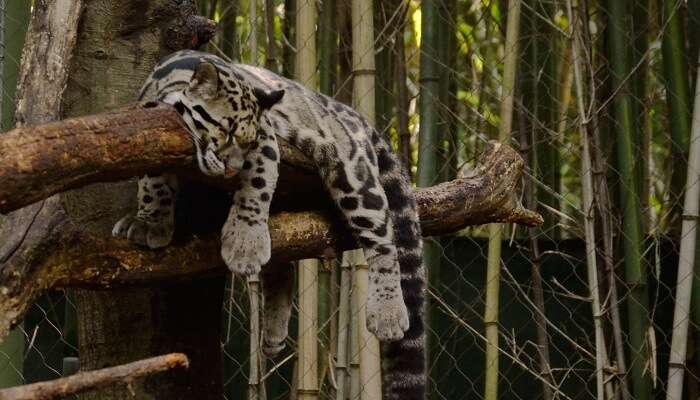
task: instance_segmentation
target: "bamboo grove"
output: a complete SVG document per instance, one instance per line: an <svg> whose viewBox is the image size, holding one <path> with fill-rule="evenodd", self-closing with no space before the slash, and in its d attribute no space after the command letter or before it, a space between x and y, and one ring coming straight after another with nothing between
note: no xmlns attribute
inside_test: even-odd
<svg viewBox="0 0 700 400"><path fill-rule="evenodd" d="M677 0L352 0L197 0L200 14L218 22L220 28L205 50L236 61L259 65L297 80L361 110L392 143L420 188L470 174L487 142L494 139L518 149L528 168L517 195L526 208L542 213L545 224L535 229L506 225L474 226L451 236L426 238L424 259L429 271L429 392L432 399L639 399L696 399L700 394L700 275L695 272L699 177L697 68L700 51L700 2ZM379 347L359 324L362 306L354 300L366 277L351 277L350 269L362 269L365 260L350 251L335 261L303 260L297 278L299 317L295 317L283 358L269 363L259 351L261 297L258 280L228 281L222 318L225 398L375 399L381 391L376 375L362 373L377 367ZM20 327L0 347L0 387L54 378L70 371L76 358L75 309L70 291L42 297ZM3 1L2 131L12 127L13 93L31 2Z"/></svg>

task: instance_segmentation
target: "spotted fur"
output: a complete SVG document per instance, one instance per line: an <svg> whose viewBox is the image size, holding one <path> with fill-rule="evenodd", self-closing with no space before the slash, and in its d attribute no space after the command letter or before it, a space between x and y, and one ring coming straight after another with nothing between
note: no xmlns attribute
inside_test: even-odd
<svg viewBox="0 0 700 400"><path fill-rule="evenodd" d="M191 51L180 51L162 61L145 84L140 97L142 101L162 101L174 105L187 125L197 148L197 157L200 168L206 175L240 174L242 186L235 194L229 217L222 230L222 257L231 270L245 275L257 273L270 257L270 243L267 222L270 202L276 185L279 157L276 136L282 138L313 160L329 193L344 216L368 260L370 277L367 304L367 327L382 343L385 399L423 399L425 395L425 339L423 321L425 275L421 260L422 245L418 218L409 180L389 145L366 120L351 108L264 69L238 64L228 64L213 55ZM175 176L143 177L139 182L139 211L134 215L125 217L116 224L113 233L152 248L166 246L172 238L174 201L177 189ZM279 351L286 336L291 304L286 277L265 270L263 281L266 301L265 312L274 318L266 318L264 344L266 353L273 355Z"/></svg>

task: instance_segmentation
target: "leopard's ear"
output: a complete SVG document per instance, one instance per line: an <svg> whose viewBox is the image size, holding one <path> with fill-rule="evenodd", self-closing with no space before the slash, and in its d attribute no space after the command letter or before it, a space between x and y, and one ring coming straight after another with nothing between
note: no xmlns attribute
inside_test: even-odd
<svg viewBox="0 0 700 400"><path fill-rule="evenodd" d="M217 97L219 85L220 84L217 70L213 63L207 62L202 62L196 66L194 73L189 83L190 89L206 99L213 99Z"/></svg>
<svg viewBox="0 0 700 400"><path fill-rule="evenodd" d="M266 110L269 109L280 101L284 95L285 91L283 90L279 90L268 92L258 88L254 88L253 91L256 98L262 110Z"/></svg>

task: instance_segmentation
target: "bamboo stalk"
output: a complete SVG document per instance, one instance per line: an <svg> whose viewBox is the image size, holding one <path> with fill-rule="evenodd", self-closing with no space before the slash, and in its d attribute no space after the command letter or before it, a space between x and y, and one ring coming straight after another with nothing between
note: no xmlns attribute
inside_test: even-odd
<svg viewBox="0 0 700 400"><path fill-rule="evenodd" d="M373 0L353 0L352 5L352 21L353 55L352 60L354 76L353 83L353 105L356 110L367 119L371 125L375 125L376 120L375 77L376 73L375 64L373 10ZM368 267L362 250L354 250L348 253L349 262L355 266L353 278L354 287L353 294L353 302L356 303L357 345L354 350L358 353L359 363L360 396L362 400L380 400L382 395L381 388L381 375L379 343L377 339L367 331L365 310L368 291Z"/></svg>
<svg viewBox="0 0 700 400"><path fill-rule="evenodd" d="M404 36L405 24L408 8L407 2L402 2L400 14L400 22L397 26L396 35L394 41L395 45L396 71L396 78L395 82L396 88L396 98L397 128L399 139L399 154L407 171L411 172L411 134L409 130L409 106L408 89L406 85L406 61Z"/></svg>
<svg viewBox="0 0 700 400"><path fill-rule="evenodd" d="M348 333L350 321L350 302L351 280L351 267L347 258L344 256L341 264L341 277L340 296L338 318L338 335L337 348L336 371L337 390L336 391L336 400L345 400L347 391L347 384L349 375L348 362L348 354L349 348L348 337Z"/></svg>
<svg viewBox="0 0 700 400"><path fill-rule="evenodd" d="M331 315L331 288L333 284L331 280L333 261L332 259L324 259L319 263L318 286L318 312L317 310L319 328L318 333L318 341L320 345L317 362L319 366L319 390L323 389L324 383L331 367L329 363L329 355L331 352L331 323L330 325Z"/></svg>
<svg viewBox="0 0 700 400"><path fill-rule="evenodd" d="M265 375L265 357L261 357L261 333L260 326L262 294L259 273L248 277L247 282L249 305L249 375L248 400L265 400L264 382L261 382L261 377ZM256 15L255 13L257 0L250 0L249 4L250 6L251 28L250 45L252 50L251 65L257 65L258 61L257 52L257 35L255 34L257 27Z"/></svg>
<svg viewBox="0 0 700 400"><path fill-rule="evenodd" d="M258 64L258 54L257 25L257 0L249 0L249 13L248 18L250 23L250 27L249 46L251 51L250 62L253 66Z"/></svg>
<svg viewBox="0 0 700 400"><path fill-rule="evenodd" d="M318 300L318 270L319 262L315 259L308 259L299 261L298 276L299 314L298 319L298 375L297 400L313 400L319 398L318 373L318 346L317 342Z"/></svg>
<svg viewBox="0 0 700 400"><path fill-rule="evenodd" d="M485 331L487 340L485 353L485 377L484 400L498 400L498 377L499 373L498 356L498 326L502 229L501 225L491 224L489 228L489 242L486 277L486 294L484 316ZM516 66L518 59L518 42L521 4L521 0L509 0L508 6L503 79L503 95L500 112L499 140L504 143L509 143L512 124Z"/></svg>
<svg viewBox="0 0 700 400"><path fill-rule="evenodd" d="M619 307L620 302L617 290L617 282L614 263L613 234L613 226L611 212L611 200L606 178L607 166L600 141L600 127L597 113L592 113L589 118L593 134L589 136L592 147L594 178L594 203L598 208L598 213L600 220L603 244L602 249L602 257L607 275L609 292L609 305L617 372L622 400L630 400L631 396L627 382L627 370L620 312ZM585 48L592 49L590 33L588 29L589 24L588 11L585 7L575 9L581 21L579 32ZM588 71L589 75L588 84L590 92L591 109L597 109L596 104L597 100L595 92L596 84L595 73L592 68ZM585 65L591 66L590 54Z"/></svg>
<svg viewBox="0 0 700 400"><path fill-rule="evenodd" d="M648 400L652 398L651 381L645 374L645 363L647 359L645 336L649 326L648 293L646 271L641 251L642 239L642 231L637 164L634 150L633 111L630 94L631 88L630 83L625 80L631 71L629 59L629 26L627 22L629 8L625 0L610 0L605 3L610 19L608 26L609 32L608 49L612 87L619 91L613 99L614 117L616 121L618 170L624 181L619 187L622 211L623 229L622 237L624 257L626 283L630 289L627 299L630 354L630 367L634 398L638 400Z"/></svg>
<svg viewBox="0 0 700 400"><path fill-rule="evenodd" d="M359 361L359 395L362 400L381 400L381 382L380 349L378 340L367 330L365 322L366 318L366 300L368 295L369 275L369 268L362 250L358 249L347 252L348 263L353 265L353 294L352 301L355 305L357 324L357 348L355 348Z"/></svg>
<svg viewBox="0 0 700 400"><path fill-rule="evenodd" d="M262 368L264 361L264 357L261 357L260 350L260 340L261 336L260 323L260 298L261 294L259 274L255 274L247 278L249 305L250 309L249 316L250 320L249 323L249 357L248 400L265 400L264 389L264 383L261 382L261 376L264 376L265 372Z"/></svg>
<svg viewBox="0 0 700 400"><path fill-rule="evenodd" d="M349 332L350 336L348 352L350 356L350 364L349 375L350 381L349 394L348 398L351 400L360 400L361 384L360 370L359 329L360 320L358 307L359 303L355 301L356 295L355 277L353 261L353 256L347 251L343 253L343 263L347 263L351 271L351 281L352 286L350 294L350 309Z"/></svg>
<svg viewBox="0 0 700 400"><path fill-rule="evenodd" d="M553 378L551 373L547 325L547 321L545 312L543 288L541 272L541 253L536 235L537 231L533 228L526 229L531 251L530 263L533 298L533 306L537 311L534 315L537 331L537 348L539 367L539 373L541 377L543 399L550 400L554 397L551 389ZM519 106L518 111L518 118L520 138L520 148L521 156L530 162L532 157L533 149L530 139L532 136L527 128L525 110ZM534 194L533 181L529 179L524 179L523 188L526 207L535 207L536 203ZM521 99L525 96L518 86L518 92Z"/></svg>
<svg viewBox="0 0 700 400"><path fill-rule="evenodd" d="M659 0L662 4L662 22L665 26L662 44L663 66L663 74L666 91L666 97L672 142L671 147L671 153L673 168L671 184L671 208L674 215L680 215L680 202L684 187L684 175L686 171L686 161L688 157L689 140L691 132L691 101L690 85L685 58L685 40L682 24L682 16L679 9L680 0Z"/></svg>
<svg viewBox="0 0 700 400"><path fill-rule="evenodd" d="M298 329L297 400L310 400L317 399L319 394L318 379L318 359L317 330L318 294L317 290L318 280L318 260L300 260L299 265L298 281L299 313ZM315 90L317 85L315 25L317 19L315 2L311 0L296 0L296 54L295 71L296 79L307 87Z"/></svg>
<svg viewBox="0 0 700 400"><path fill-rule="evenodd" d="M604 384L604 369L607 359L602 322L602 316L600 301L597 260L595 232L595 213L593 197L593 175L591 158L589 146L589 128L587 122L582 79L581 58L578 22L578 18L574 19L571 0L567 0L566 6L568 18L570 22L570 33L572 48L572 54L577 107L579 116L580 139L582 151L581 158L582 168L581 172L586 252L588 283L594 324L596 352L596 387L597 399L605 399Z"/></svg>
<svg viewBox="0 0 700 400"><path fill-rule="evenodd" d="M440 63L440 23L439 2L433 1L426 1L421 3L421 7L420 82L420 115L418 161L418 165L416 181L417 186L429 186L440 181L440 163L442 159L440 153L441 144L440 113L439 109L440 99L440 77L442 70ZM425 269L428 273L428 283L433 282L439 274L440 261L442 252L436 240L425 240L423 244L423 253L422 258ZM427 333L427 348L428 358L437 341L434 335ZM424 320L430 322L431 306L429 302L425 307L426 313Z"/></svg>
<svg viewBox="0 0 700 400"><path fill-rule="evenodd" d="M700 198L700 91L696 86L691 132L690 148L687 172L680 248L674 312L673 329L669 362L667 390L666 400L682 400L682 395L688 334L695 255L695 250L697 231L697 222L699 210L698 203Z"/></svg>
<svg viewBox="0 0 700 400"><path fill-rule="evenodd" d="M321 92L333 98L337 63L337 28L335 25L336 4L335 0L323 0L322 5L321 14L319 20L319 88Z"/></svg>
<svg viewBox="0 0 700 400"><path fill-rule="evenodd" d="M265 21L266 43L266 54L265 67L272 71L278 72L277 63L277 45L275 36L274 19L274 0L265 0Z"/></svg>
<svg viewBox="0 0 700 400"><path fill-rule="evenodd" d="M340 263L338 259L333 259L331 263L330 284L329 301L330 305L329 328L329 338L328 357L327 361L329 378L329 390L325 396L329 399L333 399L336 395L337 381L335 371L335 360L337 360L338 338L338 320L336 317L339 312L340 290Z"/></svg>
<svg viewBox="0 0 700 400"><path fill-rule="evenodd" d="M296 49L290 44L296 44L296 0L284 0L284 13L283 36L285 39L282 54L282 60L283 64L282 69L282 75L286 77L291 77L295 76L295 55Z"/></svg>
<svg viewBox="0 0 700 400"><path fill-rule="evenodd" d="M239 50L236 44L237 33L236 24L236 18L238 10L238 0L230 0L226 2L226 6L222 8L222 14L220 24L223 29L220 44L221 49L226 56L233 60L239 60Z"/></svg>
<svg viewBox="0 0 700 400"><path fill-rule="evenodd" d="M316 2L312 0L296 0L296 51L295 74L296 80L313 90L316 90L318 77L316 71L316 56L317 52L316 48L315 29L317 17L316 8Z"/></svg>

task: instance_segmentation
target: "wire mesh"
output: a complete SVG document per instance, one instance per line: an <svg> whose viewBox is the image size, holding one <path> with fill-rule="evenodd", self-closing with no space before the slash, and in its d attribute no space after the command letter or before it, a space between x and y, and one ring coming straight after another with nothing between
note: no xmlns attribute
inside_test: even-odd
<svg viewBox="0 0 700 400"><path fill-rule="evenodd" d="M517 199L544 215L545 225L535 228L505 226L500 280L498 385L500 399L649 399L634 380L647 381L650 396L665 396L674 307L683 190L674 187L674 174L686 174L687 150L674 141L673 125L682 112L668 108L669 99L680 95L667 87L668 74L663 46L676 14L688 33L681 52L684 80L692 89L698 51L698 14L692 2L672 1L671 12L661 12L662 2L625 2L632 10L620 21L607 2L562 0L528 0L523 3L520 26L514 119L511 145L519 150L527 165ZM371 16L374 22L376 126L408 160L415 177L418 163L421 91L426 82L420 71L421 57L436 57L440 96L431 100L438 117L439 136L433 150L439 160L434 183L471 175L488 140L497 139L502 86L505 43L507 0L439 0L436 26L441 48L426 53L422 41L427 22L422 18L420 1L375 1ZM432 399L484 398L485 347L484 320L488 231L477 225L445 237L427 239L439 253L429 266L428 310L429 392ZM295 0L267 0L253 3L256 17L252 20L250 2L200 1L200 11L222 24L208 51L236 60L261 65L288 76L294 76L295 36ZM67 292L55 292L37 302L14 333L0 347L0 385L7 386L50 379L72 372L76 356L75 309ZM352 17L350 1L324 0L307 5L318 8L317 44L320 82L329 95L352 105ZM248 285L239 278L228 282L222 315L225 399L243 398L250 392L250 325ZM341 263L325 265L324 285L317 289L323 319L318 320L319 398L335 398L338 384L338 348ZM594 185L596 254L605 347L596 344L585 249L581 137L584 128L590 138L593 166ZM296 316L300 305L296 300L284 351L258 371L265 390L256 395L266 399L309 398L298 390ZM697 320L692 319L689 337L684 398L698 398L700 392ZM624 128L616 105L623 97L628 99L634 151L632 173L622 167L618 148ZM623 76L613 76L611 43L614 30L622 33L629 71ZM630 222L622 209L624 192L636 195L641 231L638 238L628 236ZM626 244L637 241L640 246L641 275L633 281L626 272ZM604 358L605 392L596 393L596 356ZM583 94L574 88L574 61L582 62ZM2 114L11 113L11 96L4 87ZM18 66L18 57L4 51L0 63ZM631 331L632 318L642 318L643 332ZM582 54L573 54L572 40L581 40ZM633 335L642 335L642 348L633 350ZM566 11L570 4L580 23L575 26ZM629 306L642 299L643 315L631 315L639 310ZM579 96L584 97L585 116L575 107ZM5 30L4 41L16 39L16 33ZM322 42L331 34L329 50ZM350 362L348 381L356 365Z"/></svg>

